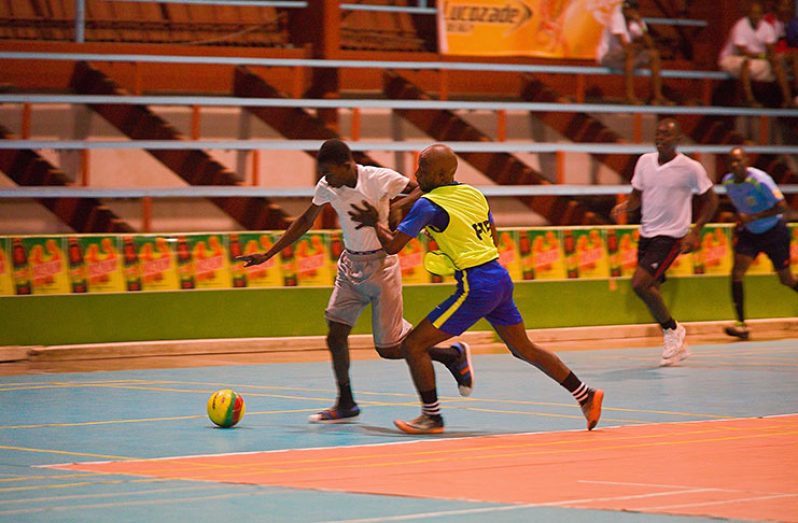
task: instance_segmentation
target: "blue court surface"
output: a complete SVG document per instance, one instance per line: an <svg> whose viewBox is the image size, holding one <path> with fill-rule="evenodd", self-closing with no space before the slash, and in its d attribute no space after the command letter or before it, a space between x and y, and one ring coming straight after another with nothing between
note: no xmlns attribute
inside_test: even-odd
<svg viewBox="0 0 798 523"><path fill-rule="evenodd" d="M614 426L643 426L794 414L798 411L798 341L793 339L692 346L693 356L677 368L658 368L659 348L635 348L560 352L561 357L583 381L605 390L604 413L597 432L585 432L583 415L568 393L540 372L504 353L474 355L476 385L472 397L460 398L452 378L444 368L436 367L447 432L440 436L408 436L394 429L393 419L416 417L420 407L403 361L361 360L352 361L352 387L363 412L356 424L308 425L306 416L332 404L336 396L329 362L289 363L0 377L0 521L29 522L160 521L372 522L411 521L502 523L514 521L635 522L711 521L713 517L673 515L667 508L659 513L585 509L541 504L495 503L458 498L456 488L450 498L383 495L238 483L234 477L224 482L167 479L149 476L121 475L48 468L56 464L250 453L296 449L337 449L407 442L508 435L584 431L585 438ZM205 402L213 391L230 387L245 396L246 416L234 429L215 429L205 414ZM477 460L469 467L469 454L452 456L473 482L478 482L486 460ZM798 504L798 476L792 470L792 484L780 485L776 496ZM554 465L570 471L581 468L581 459L558 459ZM668 471L670 451L665 449L656 468ZM548 480L533 473L529 477L530 490ZM385 446L400 462L404 445ZM793 455L785 456L785 467L794 462L798 448L793 447ZM612 461L597 464L610 471Z"/></svg>

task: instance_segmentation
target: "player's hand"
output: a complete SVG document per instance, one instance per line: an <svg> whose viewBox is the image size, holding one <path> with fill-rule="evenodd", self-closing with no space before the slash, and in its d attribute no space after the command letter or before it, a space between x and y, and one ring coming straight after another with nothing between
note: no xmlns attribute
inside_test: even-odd
<svg viewBox="0 0 798 523"><path fill-rule="evenodd" d="M368 203L364 199L361 203L363 208L358 207L355 203L351 205L351 209L348 213L352 220L360 224L355 228L358 229L365 227L372 227L376 226L379 220L379 214L376 208Z"/></svg>
<svg viewBox="0 0 798 523"><path fill-rule="evenodd" d="M617 221L619 216L628 212L627 209L628 205L626 201L624 201L614 206L610 214L613 219Z"/></svg>
<svg viewBox="0 0 798 523"><path fill-rule="evenodd" d="M738 217L739 221L743 224L746 224L751 222L754 221L754 217L750 214L744 213L738 213Z"/></svg>
<svg viewBox="0 0 798 523"><path fill-rule="evenodd" d="M266 254L256 253L255 254L238 256L234 259L237 261L241 261L245 262L244 268L248 267L261 264L268 260L268 257L264 256Z"/></svg>
<svg viewBox="0 0 798 523"><path fill-rule="evenodd" d="M682 255L697 250L700 245L700 240L698 231L691 229L689 233L683 238L682 238L680 251Z"/></svg>

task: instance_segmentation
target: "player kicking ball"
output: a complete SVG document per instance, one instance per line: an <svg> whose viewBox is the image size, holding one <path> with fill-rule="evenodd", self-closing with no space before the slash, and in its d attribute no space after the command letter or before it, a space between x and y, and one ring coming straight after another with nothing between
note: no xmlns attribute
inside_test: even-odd
<svg viewBox="0 0 798 523"><path fill-rule="evenodd" d="M311 203L267 252L238 256L235 260L244 261L246 267L263 263L302 237L311 227L324 205L330 204L336 212L340 223L345 248L339 258L335 283L325 313L329 330L326 340L331 356L338 392L336 404L309 416L308 422L326 424L351 422L358 418L361 411L354 398L349 375L350 361L348 337L359 316L368 305L372 307L372 333L377 354L386 359L402 359L400 344L412 326L403 317L403 308L401 270L396 252L386 253L372 229L362 227L352 221L348 214L351 204L365 201L374 208L379 223L387 225L391 200L404 192L411 193L407 200L400 200L396 205L400 207L418 196L416 184L401 174L390 169L356 164L349 148L343 141L332 139L324 142L317 155L317 167L320 177ZM431 349L432 358L446 366L455 378L461 395L468 396L473 386L473 374L470 366L469 347L464 343L456 343L449 347L438 347Z"/></svg>

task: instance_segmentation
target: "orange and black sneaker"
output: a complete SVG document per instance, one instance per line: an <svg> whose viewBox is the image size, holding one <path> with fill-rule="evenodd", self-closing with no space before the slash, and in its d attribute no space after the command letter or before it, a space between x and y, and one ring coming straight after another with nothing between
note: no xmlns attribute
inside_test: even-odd
<svg viewBox="0 0 798 523"><path fill-rule="evenodd" d="M588 394L588 399L580 406L587 421L587 428L589 431L596 427L601 416L602 405L604 394L603 390L599 389L591 389Z"/></svg>
<svg viewBox="0 0 798 523"><path fill-rule="evenodd" d="M422 413L421 415L411 421L395 420L394 423L400 430L408 434L439 434L444 432L444 424L442 416L438 415L430 415Z"/></svg>

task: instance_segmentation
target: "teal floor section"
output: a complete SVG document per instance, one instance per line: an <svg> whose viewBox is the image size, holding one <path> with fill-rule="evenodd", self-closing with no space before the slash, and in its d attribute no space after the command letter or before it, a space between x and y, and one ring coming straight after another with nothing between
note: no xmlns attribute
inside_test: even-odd
<svg viewBox="0 0 798 523"><path fill-rule="evenodd" d="M393 419L415 417L420 409L404 362L368 360L352 362L352 382L363 413L358 423L343 425L308 425L306 416L333 403L335 395L329 362L19 376L0 378L0 521L115 521L260 521L296 523L414 521L498 523L520 521L628 522L711 521L706 519L658 515L353 494L242 485L91 474L38 467L52 464L132 458L151 458L386 443L416 439L393 429ZM606 391L602 426L663 423L787 414L798 412L798 339L692 346L693 356L678 368L658 368L659 350L651 348L561 352L561 356L581 379ZM473 397L461 398L449 373L441 367L437 369L447 431L441 438L584 429L584 418L569 394L538 371L507 354L475 355L476 382ZM212 391L230 387L245 396L247 412L240 425L232 429L215 429L205 414L205 402Z"/></svg>

